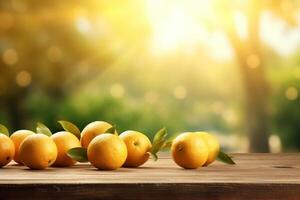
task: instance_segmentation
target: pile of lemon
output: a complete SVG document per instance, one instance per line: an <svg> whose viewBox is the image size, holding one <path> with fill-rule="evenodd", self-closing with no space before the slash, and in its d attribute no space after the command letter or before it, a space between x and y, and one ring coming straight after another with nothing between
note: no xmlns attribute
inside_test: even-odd
<svg viewBox="0 0 300 200"><path fill-rule="evenodd" d="M150 157L157 161L157 153L163 149L171 148L173 160L180 166L187 169L193 169L210 164L218 158L222 161L229 164L234 164L231 158L220 150L220 146L218 140L211 134L204 132L187 132L180 134L174 139L168 139L166 129L164 128L158 131L151 142L147 136L137 131L128 130L118 135L115 126L103 121L96 121L89 124L81 131L77 126L70 122L66 121L59 121L64 130L53 134L43 123L38 123L36 133L28 130L20 130L15 132L10 135L8 129L4 126L0 124L0 151L0 167L5 166L13 160L21 165L25 165L31 169L44 169L50 166L59 167L70 167L76 164L76 162L90 162L94 167L104 170L113 170L122 167L139 167L149 160Z"/></svg>

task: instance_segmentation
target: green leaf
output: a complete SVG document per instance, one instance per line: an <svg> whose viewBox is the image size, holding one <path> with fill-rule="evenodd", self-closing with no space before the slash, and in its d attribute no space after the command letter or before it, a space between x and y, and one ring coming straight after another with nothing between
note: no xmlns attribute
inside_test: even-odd
<svg viewBox="0 0 300 200"><path fill-rule="evenodd" d="M48 127L42 123L38 122L37 124L36 131L38 133L40 133L50 137L52 134L52 133Z"/></svg>
<svg viewBox="0 0 300 200"><path fill-rule="evenodd" d="M163 147L166 141L167 140L162 140L154 144L153 145L151 149L151 153L155 154L159 152Z"/></svg>
<svg viewBox="0 0 300 200"><path fill-rule="evenodd" d="M113 125L113 126L106 130L105 133L109 133L113 134L118 135L118 134L116 130L116 125Z"/></svg>
<svg viewBox="0 0 300 200"><path fill-rule="evenodd" d="M88 162L87 153L87 149L85 148L79 147L75 147L77 148L73 148L69 150L68 149L67 155L71 158L79 162Z"/></svg>
<svg viewBox="0 0 300 200"><path fill-rule="evenodd" d="M221 151L220 151L217 158L218 160L224 163L232 165L236 164L232 159L230 156L225 153Z"/></svg>
<svg viewBox="0 0 300 200"><path fill-rule="evenodd" d="M150 151L151 154L155 161L158 158L157 155L158 152L162 149L165 144L167 140L166 137L167 137L167 133L166 128L163 128L159 130L155 135L153 141L152 147Z"/></svg>
<svg viewBox="0 0 300 200"><path fill-rule="evenodd" d="M153 141L153 145L154 144L160 141L165 138L166 138L167 134L166 128L165 127L161 129L155 134Z"/></svg>
<svg viewBox="0 0 300 200"><path fill-rule="evenodd" d="M57 122L62 126L64 130L73 134L78 138L80 138L81 132L79 128L74 124L68 121L65 121L61 120Z"/></svg>
<svg viewBox="0 0 300 200"><path fill-rule="evenodd" d="M7 127L1 124L0 125L0 133L8 136L9 138L9 132L7 128L5 128Z"/></svg>

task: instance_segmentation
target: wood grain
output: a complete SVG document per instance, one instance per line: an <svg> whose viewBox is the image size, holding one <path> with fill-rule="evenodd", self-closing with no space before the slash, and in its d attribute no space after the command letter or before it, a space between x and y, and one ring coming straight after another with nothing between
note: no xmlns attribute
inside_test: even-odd
<svg viewBox="0 0 300 200"><path fill-rule="evenodd" d="M300 199L300 154L235 154L233 155L237 165L227 165L217 162L213 163L211 166L200 168L196 170L185 170L177 167L168 154L163 154L157 162L149 161L142 167L138 168L124 168L114 171L100 171L87 164L78 164L71 168L51 168L41 171L36 171L30 170L23 166L19 166L13 163L6 167L0 170L0 197L5 197L5 199L49 199L53 198L62 199L168 199Z"/></svg>

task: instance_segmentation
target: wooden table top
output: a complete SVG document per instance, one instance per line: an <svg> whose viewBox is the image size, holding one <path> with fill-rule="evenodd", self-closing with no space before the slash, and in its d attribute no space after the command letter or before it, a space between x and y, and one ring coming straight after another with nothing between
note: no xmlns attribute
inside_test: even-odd
<svg viewBox="0 0 300 200"><path fill-rule="evenodd" d="M52 198L65 199L175 199L300 199L300 154L233 154L236 165L226 165L217 161L207 167L203 167L196 170L185 170L178 167L172 160L168 154L163 154L157 162L150 160L140 168L123 168L113 171L100 171L87 164L78 164L70 168L50 168L40 171L30 170L23 166L19 166L13 163L0 170L0 196L6 199L48 199Z"/></svg>

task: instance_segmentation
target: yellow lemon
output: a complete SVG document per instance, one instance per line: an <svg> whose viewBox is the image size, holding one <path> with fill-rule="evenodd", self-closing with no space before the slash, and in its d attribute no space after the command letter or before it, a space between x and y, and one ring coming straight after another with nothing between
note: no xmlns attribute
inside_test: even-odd
<svg viewBox="0 0 300 200"><path fill-rule="evenodd" d="M74 165L77 162L69 157L68 157L67 153L69 149L77 147L81 147L79 139L74 135L71 133L64 131L60 132L58 132L51 136L57 147L57 157L53 165L53 166L62 167L66 167Z"/></svg>
<svg viewBox="0 0 300 200"><path fill-rule="evenodd" d="M120 168L124 163L127 157L127 149L125 144L121 138L115 135L106 133L97 136L91 141L88 147L87 152L88 159L94 167L104 170L112 170Z"/></svg>
<svg viewBox="0 0 300 200"><path fill-rule="evenodd" d="M173 160L175 161L175 163L184 168L189 169L194 169L204 165L206 163L208 156L208 148L204 140L198 134L190 132L186 132L179 135L173 140L171 148Z"/></svg>
<svg viewBox="0 0 300 200"><path fill-rule="evenodd" d="M13 159L14 159L14 161L20 164L22 164L22 163L19 157L19 149L20 145L23 141L26 138L31 135L35 134L34 132L27 130L21 130L14 132L10 137L13 143L14 143L15 149L15 155Z"/></svg>
<svg viewBox="0 0 300 200"><path fill-rule="evenodd" d="M43 134L35 134L27 137L21 144L19 150L19 154L20 158L23 163L23 164L32 169L44 169L51 165L55 162L57 155L57 148L55 142L49 137Z"/></svg>
<svg viewBox="0 0 300 200"><path fill-rule="evenodd" d="M112 127L112 125L106 122L102 121L96 121L89 124L82 130L81 134L81 138L80 140L82 147L87 148L92 139L101 134L105 133L106 130Z"/></svg>
<svg viewBox="0 0 300 200"><path fill-rule="evenodd" d="M12 160L15 153L15 148L13 143L9 137L3 134L0 134L0 167L2 167L6 165Z"/></svg>
<svg viewBox="0 0 300 200"><path fill-rule="evenodd" d="M126 131L122 133L119 137L124 141L127 147L127 151L128 153L127 158L123 166L128 167L137 167L145 163L149 158L149 152L152 146L151 142L150 141L147 136L139 132L129 130L131 131Z"/></svg>
<svg viewBox="0 0 300 200"><path fill-rule="evenodd" d="M218 142L217 138L210 134L206 132L197 132L203 139L206 143L208 147L208 158L205 164L203 165L208 165L212 163L217 157L219 153L220 147L219 140Z"/></svg>

